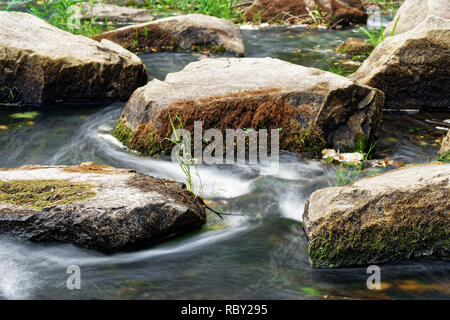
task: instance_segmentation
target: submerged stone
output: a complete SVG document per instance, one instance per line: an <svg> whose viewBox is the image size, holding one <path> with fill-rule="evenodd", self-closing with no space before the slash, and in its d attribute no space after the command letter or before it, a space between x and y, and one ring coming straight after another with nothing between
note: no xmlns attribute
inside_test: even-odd
<svg viewBox="0 0 450 320"><path fill-rule="evenodd" d="M136 88L145 84L147 79L145 68L142 62L137 56L108 40L98 42L83 36L77 36L59 29L32 15L25 13L0 11L0 103L13 103L20 102L26 105L41 105L64 101L82 101L96 99L115 99L126 100Z"/></svg>
<svg viewBox="0 0 450 320"><path fill-rule="evenodd" d="M28 166L15 169L0 169L0 233L10 235L20 239L41 242L59 242L72 243L80 246L105 252L112 252L148 243L158 242L171 237L199 229L206 221L206 214L202 202L194 195L183 188L180 183L137 174L133 171L89 164L85 164L78 166Z"/></svg>
<svg viewBox="0 0 450 320"><path fill-rule="evenodd" d="M203 130L214 128L224 133L228 129L280 129L280 148L284 150L315 153L317 156L326 145L338 150L348 148L353 149L357 141L363 139L369 141L375 140L381 124L383 101L383 94L378 90L351 81L344 77L313 68L309 68L271 58L222 58L220 59L207 59L191 63L179 72L168 74L164 81L153 80L133 94L124 109L114 135L128 146L145 154L153 154L163 150L171 150L173 146L167 141L173 132L168 113L175 122L177 114L182 121L184 128L193 133L194 121L202 121Z"/></svg>
<svg viewBox="0 0 450 320"><path fill-rule="evenodd" d="M430 15L426 20L410 31L396 36L388 37L378 45L361 67L353 74L349 78L360 83L382 90L386 95L385 107L391 109L444 109L450 107L450 57L450 20Z"/></svg>
<svg viewBox="0 0 450 320"><path fill-rule="evenodd" d="M92 38L96 40L108 39L133 52L145 53L161 51L182 50L207 50L213 52L224 52L240 56L244 55L244 44L240 33L233 23L225 19L199 14L190 14L186 15L176 16L160 19L146 23L128 26L113 30L94 37Z"/></svg>
<svg viewBox="0 0 450 320"><path fill-rule="evenodd" d="M410 165L390 172L359 180L348 186L325 188L312 193L306 202L303 217L303 228L309 241L309 254L314 267L346 267L366 265L424 256L448 256L450 243L450 164L432 163L423 165Z"/></svg>

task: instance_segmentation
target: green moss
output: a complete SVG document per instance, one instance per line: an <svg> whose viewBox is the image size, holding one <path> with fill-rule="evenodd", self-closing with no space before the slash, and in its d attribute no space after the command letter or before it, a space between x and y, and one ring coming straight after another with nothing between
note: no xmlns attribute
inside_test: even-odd
<svg viewBox="0 0 450 320"><path fill-rule="evenodd" d="M375 227L370 227L356 233L350 234L342 234L338 236L330 231L328 235L323 235L312 240L309 246L309 253L314 268L348 267L362 265L373 263L412 257L419 254L424 254L432 248L437 255L447 255L450 247L450 241L448 231L448 224L436 224L434 225L425 224L414 226L404 226L388 228Z"/></svg>
<svg viewBox="0 0 450 320"><path fill-rule="evenodd" d="M307 128L300 128L298 134L297 138L297 142L299 147L299 151L308 153L315 157L320 157L321 151L325 148L327 144L323 136L323 133L321 129L315 126L310 126Z"/></svg>
<svg viewBox="0 0 450 320"><path fill-rule="evenodd" d="M96 195L91 185L83 183L63 180L12 180L10 181L0 181L0 202L39 209L60 205L67 204L77 201L88 200Z"/></svg>
<svg viewBox="0 0 450 320"><path fill-rule="evenodd" d="M133 132L131 129L121 122L118 122L114 131L112 135L120 141L126 145L129 145Z"/></svg>
<svg viewBox="0 0 450 320"><path fill-rule="evenodd" d="M158 143L154 132L152 130L149 134L137 136L129 127L122 122L119 122L114 130L113 135L116 138L129 148L135 150L139 152L143 155L153 155L162 151L164 151L159 143Z"/></svg>
<svg viewBox="0 0 450 320"><path fill-rule="evenodd" d="M446 163L450 163L450 151L449 151L447 152L446 152L442 154L438 154L438 161L440 161Z"/></svg>

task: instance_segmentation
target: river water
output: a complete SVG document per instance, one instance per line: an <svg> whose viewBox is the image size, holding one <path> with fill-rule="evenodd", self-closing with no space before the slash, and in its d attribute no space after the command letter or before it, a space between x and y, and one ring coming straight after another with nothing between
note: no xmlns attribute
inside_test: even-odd
<svg viewBox="0 0 450 320"><path fill-rule="evenodd" d="M366 288L366 268L327 270L315 270L311 268L307 253L307 243L300 224L305 200L315 190L332 184L333 171L318 161L312 161L291 153L282 153L279 171L275 173L261 166L200 166L200 173L205 197L218 201L227 211L240 215L226 217L224 222L211 214L204 230L152 247L137 251L106 255L67 244L41 244L22 242L4 237L0 238L0 298L11 299L268 299L417 298L450 298L450 266L448 262L430 258L382 265L382 290L372 291ZM35 114L4 110L0 112L0 167L15 167L27 164L61 164L72 165L87 161L134 169L145 174L184 181L183 175L179 167L166 159L152 159L139 157L127 150L111 136L114 122L118 120L124 103L108 105L74 106L69 108L52 108ZM342 60L334 54L334 49L339 42L350 36L361 36L354 31L306 31L302 29L275 28L267 30L241 30L245 39L247 56L261 57L270 56L305 65L326 68L329 64ZM390 158L407 163L421 163L436 159L438 142L449 125L450 113L426 114L393 114L385 113L382 137L377 146L377 156ZM156 53L142 56L150 76L163 80L167 73L181 70L187 63L198 60L199 54L177 53ZM81 266L82 290L66 290L67 268L70 264Z"/></svg>

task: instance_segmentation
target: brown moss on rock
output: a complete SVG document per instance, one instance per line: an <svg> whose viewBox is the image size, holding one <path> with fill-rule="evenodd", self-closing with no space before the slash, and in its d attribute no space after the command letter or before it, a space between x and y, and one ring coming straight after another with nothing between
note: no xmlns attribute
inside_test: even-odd
<svg viewBox="0 0 450 320"><path fill-rule="evenodd" d="M152 122L141 124L133 131L126 125L126 121L119 122L113 135L129 147L146 155L151 155L163 151L170 151L173 146L172 142L165 138L171 136L173 129L169 118L171 117L173 122L178 115L182 120L184 129L194 133L194 121L202 119L203 132L210 128L216 128L223 132L227 129L234 128L244 128L267 129L270 140L270 129L280 129L280 149L301 152L307 152L317 156L326 145L321 128L311 122L304 125L306 119L312 118L307 108L293 107L289 100L289 95L283 94L279 88L263 90L255 90L184 101L178 101L171 104L167 109L160 113L156 120L157 126Z"/></svg>
<svg viewBox="0 0 450 320"><path fill-rule="evenodd" d="M12 204L18 206L30 207L37 209L41 209L75 202L88 200L96 195L93 186L85 183L62 180L13 180L9 181L0 181L0 202Z"/></svg>

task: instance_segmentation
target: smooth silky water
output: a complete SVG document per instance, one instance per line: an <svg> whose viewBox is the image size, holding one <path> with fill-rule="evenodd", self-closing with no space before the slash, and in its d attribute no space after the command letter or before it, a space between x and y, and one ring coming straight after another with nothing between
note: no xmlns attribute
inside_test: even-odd
<svg viewBox="0 0 450 320"><path fill-rule="evenodd" d="M315 190L329 186L334 172L318 161L311 161L292 153L281 153L280 170L276 173L261 166L200 166L204 196L219 201L226 211L239 215L226 217L223 222L213 215L209 216L207 226L202 230L147 249L108 255L66 244L40 244L20 241L4 237L0 238L0 298L11 299L228 299L393 298L450 298L450 263L429 258L382 265L382 291L369 291L366 286L366 268L315 270L311 268L307 252L307 242L301 228L301 220L305 199ZM23 110L5 111L0 112L0 167L16 167L28 164L58 164L73 165L89 161L132 169L145 174L184 181L181 169L166 158L143 158L128 150L111 136L114 124L118 120L124 103L117 103L107 106L97 105L89 107L53 108L34 114L10 115ZM243 30L248 56L260 57L271 56L307 66L324 68L341 59L334 54L334 49L340 41L350 36L361 36L354 31L307 31L300 29L275 28L267 30ZM450 113L416 114L385 114L381 141L377 145L377 156L390 158L407 163L435 160L439 146L436 140L444 136ZM183 53L156 53L142 56L151 77L163 79L167 73L181 70L187 63L198 60L202 55ZM68 265L80 265L82 273L82 290L66 290L67 270Z"/></svg>

